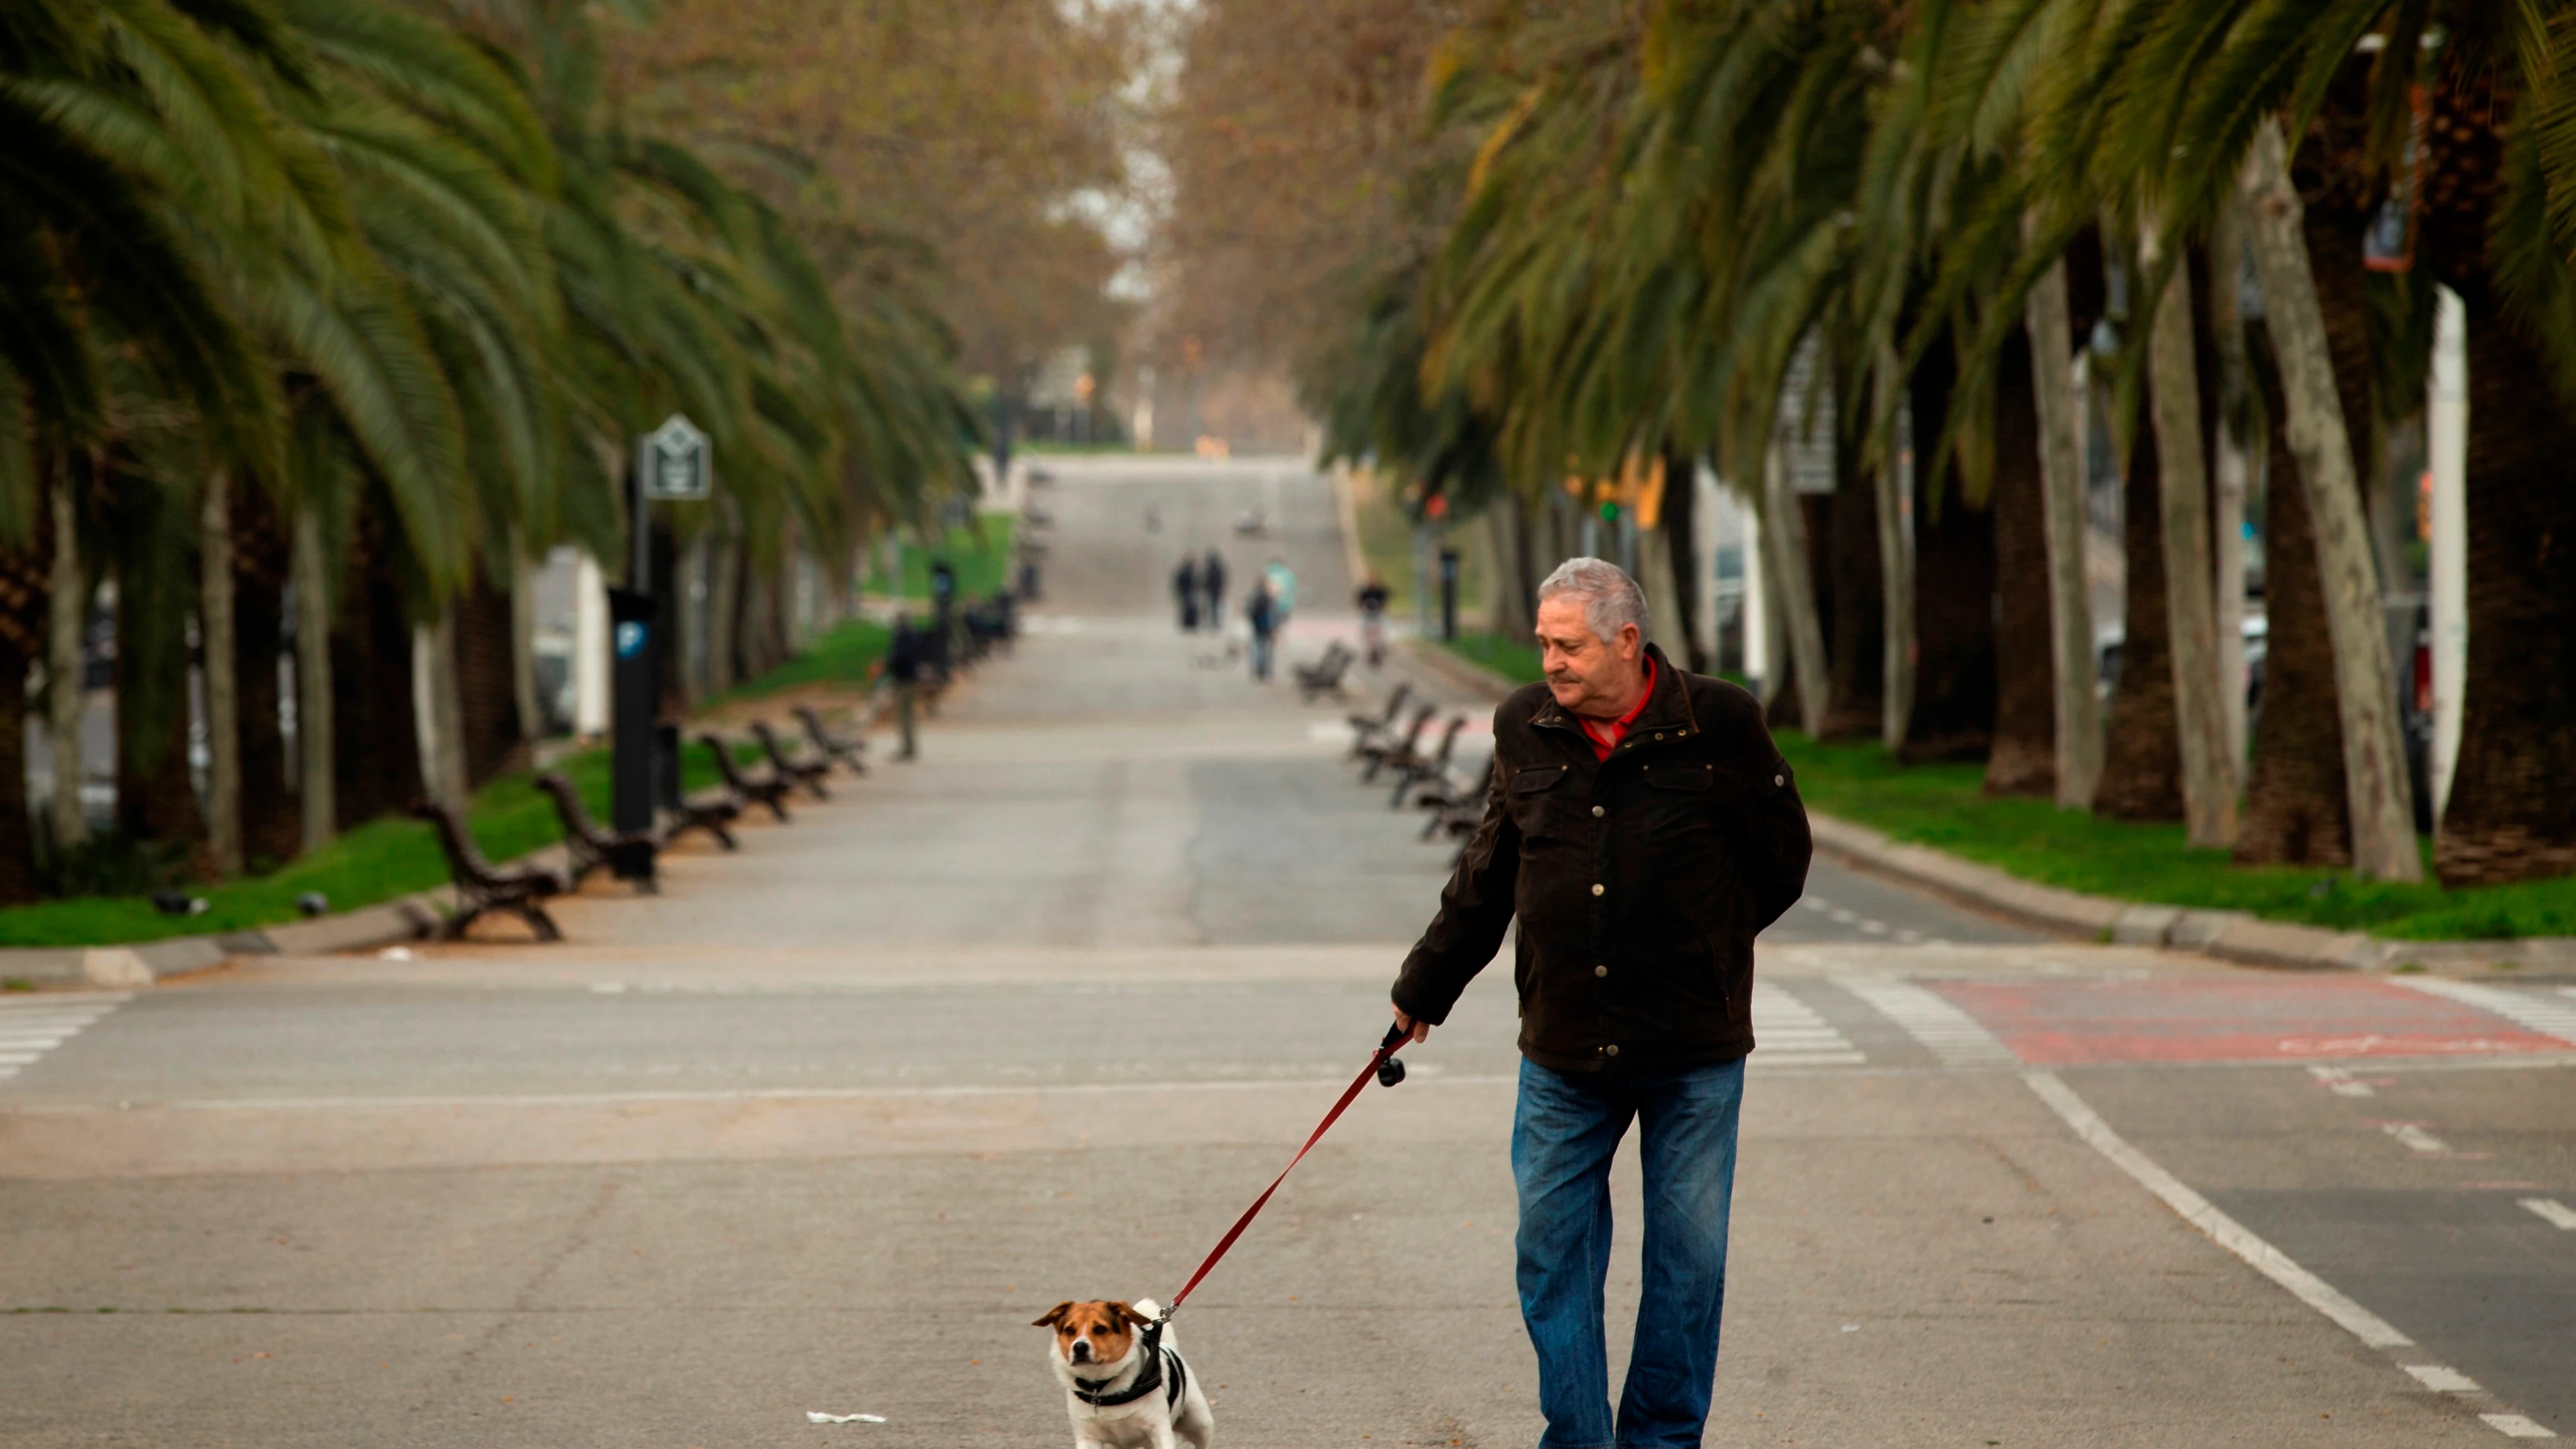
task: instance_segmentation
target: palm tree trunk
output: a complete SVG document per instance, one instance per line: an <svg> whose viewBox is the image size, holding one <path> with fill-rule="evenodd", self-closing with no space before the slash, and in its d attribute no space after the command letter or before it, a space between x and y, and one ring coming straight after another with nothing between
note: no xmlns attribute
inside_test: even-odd
<svg viewBox="0 0 2576 1449"><path fill-rule="evenodd" d="M26 785L26 725L28 650L20 632L13 628L0 628L0 905L22 905L38 899Z"/></svg>
<svg viewBox="0 0 2576 1449"><path fill-rule="evenodd" d="M1917 624L1914 562L1907 535L1905 494L1910 481L1896 456L1882 457L1873 479L1882 613L1881 738L1888 751L1903 751L1912 722L1916 679ZM1873 369L1875 386L1882 396L1897 389L1899 369L1892 343L1882 343Z"/></svg>
<svg viewBox="0 0 2576 1449"><path fill-rule="evenodd" d="M2214 642L2229 766L2240 788L2249 780L2247 670L2243 631L2246 593L2245 515L2251 456L2249 417L2252 405L2244 323L2239 302L2244 255L2241 216L2236 206L2222 206L2208 243L2209 296L2207 313L2219 374L2212 445L2213 475Z"/></svg>
<svg viewBox="0 0 2576 1449"><path fill-rule="evenodd" d="M2059 808L2091 810L2103 772L2106 747L2094 684L2094 641L2086 558L2086 479L2070 367L2074 355L2065 261L2061 259L2044 273L2026 303L2025 326L2031 351L2048 584L2053 673L2054 785Z"/></svg>
<svg viewBox="0 0 2576 1449"><path fill-rule="evenodd" d="M1842 406L1836 409L1834 444L1835 490L1828 500L1827 564L1831 581L1831 644L1827 663L1832 671L1832 707L1821 736L1827 739L1863 738L1880 731L1884 709L1885 633L1885 594L1876 479L1863 473L1858 440L1847 425L1866 415L1865 408Z"/></svg>
<svg viewBox="0 0 2576 1449"><path fill-rule="evenodd" d="M299 802L288 773L280 700L280 668L285 638L282 594L290 563L290 548L274 506L261 487L235 488L229 526L233 559L232 586L243 853L248 871L263 872L293 858L300 848Z"/></svg>
<svg viewBox="0 0 2576 1449"><path fill-rule="evenodd" d="M2203 400L2195 354L2191 267L2176 265L2156 303L2149 336L2150 397L2160 465L2158 505L2168 639L2188 845L2224 850L2234 846L2238 827L2234 766L2229 759L2216 658L2208 506L2209 485L2202 417ZM2154 230L2150 221L2144 267L2154 266Z"/></svg>
<svg viewBox="0 0 2576 1449"><path fill-rule="evenodd" d="M2029 623L2047 617L2051 602L2039 428L2030 348L2024 335L2005 340L1997 365L1993 424L1992 549L1996 599L1992 621L1994 667L1993 726L1983 787L1987 794L2049 796L2055 794L2055 716L2050 641Z"/></svg>
<svg viewBox="0 0 2576 1449"><path fill-rule="evenodd" d="M215 870L227 878L241 874L245 863L234 597L235 587L229 478L221 468L209 472L201 498L199 550L200 591L199 616L208 762L205 810Z"/></svg>
<svg viewBox="0 0 2576 1449"><path fill-rule="evenodd" d="M1996 701L1996 564L1989 506L1971 506L1963 474L1953 469L1938 493L1933 492L1935 458L1926 451L1939 440L1957 382L1953 350L1946 338L1935 343L1907 382L1903 401L1914 445L1908 574L1914 638L1908 684L1911 699L1899 752L1906 760L1984 760L1992 742Z"/></svg>
<svg viewBox="0 0 2576 1449"><path fill-rule="evenodd" d="M2249 349L2249 370L2259 386L2269 424L2271 487L2267 490L2265 527L2267 642L2265 673L2244 824L2235 850L2238 862L2337 866L2349 863L2349 821L2330 637L2304 492L2294 481L2296 459L2290 443L2276 366L2260 347Z"/></svg>
<svg viewBox="0 0 2576 1449"><path fill-rule="evenodd" d="M2140 420L2130 427L2130 454L2123 487L2125 573L2124 642L2105 733L2103 773L2094 797L2094 811L2108 819L2171 820L2182 817L2181 764L2168 637L2169 616L2164 597L2167 584L2158 501L2159 455L2155 430Z"/></svg>
<svg viewBox="0 0 2576 1449"><path fill-rule="evenodd" d="M515 591L504 592L481 574L451 605L453 657L465 785L470 790L496 777L529 765L531 736L522 730L516 679L515 619L519 609Z"/></svg>
<svg viewBox="0 0 2576 1449"><path fill-rule="evenodd" d="M117 823L134 840L171 848L189 877L201 879L213 875L213 859L189 761L190 698L187 654L181 634L180 594L165 580L147 581L142 570L128 568L120 573L117 603Z"/></svg>
<svg viewBox="0 0 2576 1449"><path fill-rule="evenodd" d="M413 673L413 630L404 607L401 585L384 539L362 520L350 598L340 612L340 628L331 638L332 737L336 744L334 778L338 824L344 830L407 807L423 794L421 743L418 735Z"/></svg>
<svg viewBox="0 0 2576 1449"><path fill-rule="evenodd" d="M54 452L55 476L50 499L53 544L47 630L48 726L55 781L51 818L53 843L57 852L79 846L87 836L87 820L80 793L85 774L80 732L86 682L83 644L90 593L79 550L77 500L71 479L68 453Z"/></svg>
<svg viewBox="0 0 2576 1449"><path fill-rule="evenodd" d="M458 667L458 601L451 599L432 624L416 626L412 633L414 719L426 795L460 813L468 806L473 786Z"/></svg>
<svg viewBox="0 0 2576 1449"><path fill-rule="evenodd" d="M2367 879L2413 882L2422 879L2396 711L2395 687L2356 470L2301 222L2303 207L2287 173L2282 134L2276 120L2267 119L2258 131L2241 179L2249 240L2264 287L2268 323L2280 363L2289 430L2309 511L2334 652L2356 868Z"/></svg>
<svg viewBox="0 0 2576 1449"><path fill-rule="evenodd" d="M1694 460L1669 450L1663 455L1664 483L1660 502L1659 525L1665 544L1676 615L1670 634L1684 643L1687 667L1691 672L1705 674L1711 671L1713 640L1704 639L1700 625L1704 562L1698 553L1698 476Z"/></svg>
<svg viewBox="0 0 2576 1449"><path fill-rule="evenodd" d="M1764 508L1760 535L1767 572L1774 582L1791 654L1790 664L1800 704L1801 726L1811 737L1821 737L1833 701L1803 505L1793 489L1783 448L1776 440L1763 450Z"/></svg>
<svg viewBox="0 0 2576 1449"><path fill-rule="evenodd" d="M308 854L326 846L338 831L331 593L319 515L308 505L294 517L289 569L295 594L297 650L297 740L302 850Z"/></svg>
<svg viewBox="0 0 2576 1449"><path fill-rule="evenodd" d="M2445 885L2484 885L2576 872L2576 674L2576 590L2569 587L2570 559L2576 556L2576 491L2566 475L2576 452L2576 425L2549 380L2549 361L2504 312L2490 285L2465 289L2470 423L2466 470L2468 646L2460 746L2437 839L2436 866Z"/></svg>

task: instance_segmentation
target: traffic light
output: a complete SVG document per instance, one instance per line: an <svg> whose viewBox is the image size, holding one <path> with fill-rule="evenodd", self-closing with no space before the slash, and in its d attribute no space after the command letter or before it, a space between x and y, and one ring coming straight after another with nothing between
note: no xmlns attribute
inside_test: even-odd
<svg viewBox="0 0 2576 1449"><path fill-rule="evenodd" d="M1620 506L1616 500L1604 500L1600 506L1600 517L1606 523L1616 523L1620 515Z"/></svg>

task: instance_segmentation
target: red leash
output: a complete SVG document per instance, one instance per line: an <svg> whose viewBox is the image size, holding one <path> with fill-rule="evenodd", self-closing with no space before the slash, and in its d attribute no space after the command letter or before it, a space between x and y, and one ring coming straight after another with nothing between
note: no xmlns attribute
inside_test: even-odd
<svg viewBox="0 0 2576 1449"><path fill-rule="evenodd" d="M1373 1076L1391 1087L1404 1079L1403 1063L1392 1056L1409 1035L1403 1027L1391 1026L1384 1040L1360 1074L1348 1086L1283 1171L1237 1219L1161 1313L1159 1321L1167 1321L1237 1241L1298 1164L1353 1103Z"/></svg>

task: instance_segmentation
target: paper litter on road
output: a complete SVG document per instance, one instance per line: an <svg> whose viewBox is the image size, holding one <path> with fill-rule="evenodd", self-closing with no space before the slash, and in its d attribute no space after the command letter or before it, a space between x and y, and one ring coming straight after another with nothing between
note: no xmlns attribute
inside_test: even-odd
<svg viewBox="0 0 2576 1449"><path fill-rule="evenodd" d="M862 1413L839 1415L816 1411L807 1411L807 1417L810 1424L832 1424L858 1422L863 1423L886 1423L884 1416Z"/></svg>

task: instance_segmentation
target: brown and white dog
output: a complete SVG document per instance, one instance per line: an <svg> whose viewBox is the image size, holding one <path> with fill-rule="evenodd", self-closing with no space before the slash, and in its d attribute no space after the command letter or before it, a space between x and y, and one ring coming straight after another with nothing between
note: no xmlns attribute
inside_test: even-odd
<svg viewBox="0 0 2576 1449"><path fill-rule="evenodd" d="M1200 1386L1181 1357L1167 1327L1156 1329L1159 1307L1148 1299L1135 1302L1089 1301L1060 1303L1034 1324L1055 1329L1048 1362L1065 1389L1078 1449L1176 1449L1176 1441L1210 1449L1213 1415Z"/></svg>

